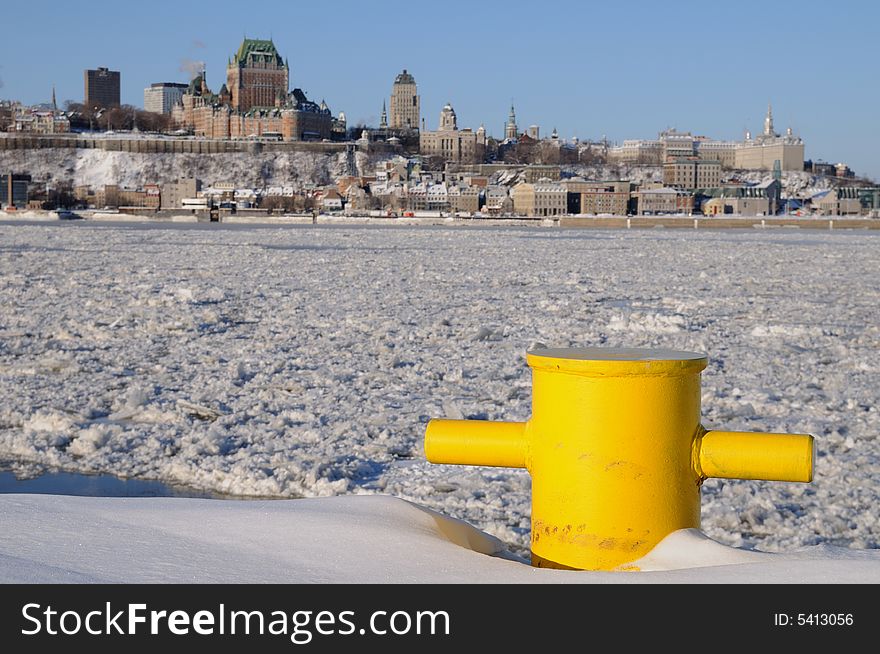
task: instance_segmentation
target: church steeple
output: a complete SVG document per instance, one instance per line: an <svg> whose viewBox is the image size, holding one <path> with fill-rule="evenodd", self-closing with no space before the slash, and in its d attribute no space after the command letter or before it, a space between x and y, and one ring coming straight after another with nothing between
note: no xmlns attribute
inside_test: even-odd
<svg viewBox="0 0 880 654"><path fill-rule="evenodd" d="M386 104L383 99L383 106L381 114L380 123L380 129L387 129L388 127L387 119Z"/></svg>
<svg viewBox="0 0 880 654"><path fill-rule="evenodd" d="M514 139L517 137L517 133L516 118L513 103L511 105L508 120L505 127L505 139Z"/></svg>
<svg viewBox="0 0 880 654"><path fill-rule="evenodd" d="M776 136L773 125L772 106L769 102L767 114L765 118L764 125L764 136L771 137Z"/></svg>
<svg viewBox="0 0 880 654"><path fill-rule="evenodd" d="M55 86L53 83L52 92L52 109L54 113L57 113L58 109L57 107L56 96Z"/></svg>

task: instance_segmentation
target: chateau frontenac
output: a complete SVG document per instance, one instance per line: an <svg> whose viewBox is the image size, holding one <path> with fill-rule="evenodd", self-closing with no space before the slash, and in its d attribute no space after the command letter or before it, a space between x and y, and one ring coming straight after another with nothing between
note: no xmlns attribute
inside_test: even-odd
<svg viewBox="0 0 880 654"><path fill-rule="evenodd" d="M243 138L273 134L285 140L317 140L330 139L338 122L323 101L319 104L309 100L300 88L289 91L290 79L290 66L278 52L272 40L245 39L228 62L226 81L215 94L208 86L204 69L192 80L173 116L182 128L207 138Z"/></svg>

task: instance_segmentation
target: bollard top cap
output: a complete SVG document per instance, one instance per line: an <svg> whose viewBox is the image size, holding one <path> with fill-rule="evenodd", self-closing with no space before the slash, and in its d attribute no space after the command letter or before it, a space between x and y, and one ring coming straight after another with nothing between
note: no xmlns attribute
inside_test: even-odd
<svg viewBox="0 0 880 654"><path fill-rule="evenodd" d="M527 351L527 362L533 369L574 373L593 376L653 375L678 375L699 373L707 366L706 354L666 349L620 348L597 348L545 348Z"/></svg>

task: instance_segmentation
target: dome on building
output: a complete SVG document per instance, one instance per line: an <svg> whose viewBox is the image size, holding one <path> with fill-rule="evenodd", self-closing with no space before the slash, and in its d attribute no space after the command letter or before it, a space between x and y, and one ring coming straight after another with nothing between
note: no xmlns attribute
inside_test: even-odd
<svg viewBox="0 0 880 654"><path fill-rule="evenodd" d="M440 119L439 130L457 130L457 117L451 103L447 102L442 109L440 115Z"/></svg>

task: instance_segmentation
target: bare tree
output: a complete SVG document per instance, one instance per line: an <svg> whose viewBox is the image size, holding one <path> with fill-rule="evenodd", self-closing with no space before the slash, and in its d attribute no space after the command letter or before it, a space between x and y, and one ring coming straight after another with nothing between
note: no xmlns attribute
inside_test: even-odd
<svg viewBox="0 0 880 654"><path fill-rule="evenodd" d="M304 198L300 195L293 195L291 196L264 196L260 202L260 208L267 209L274 211L293 212L302 211L304 208Z"/></svg>
<svg viewBox="0 0 880 654"><path fill-rule="evenodd" d="M142 131L159 133L169 131L171 127L171 116L167 114L157 113L134 109L134 123L137 128Z"/></svg>

